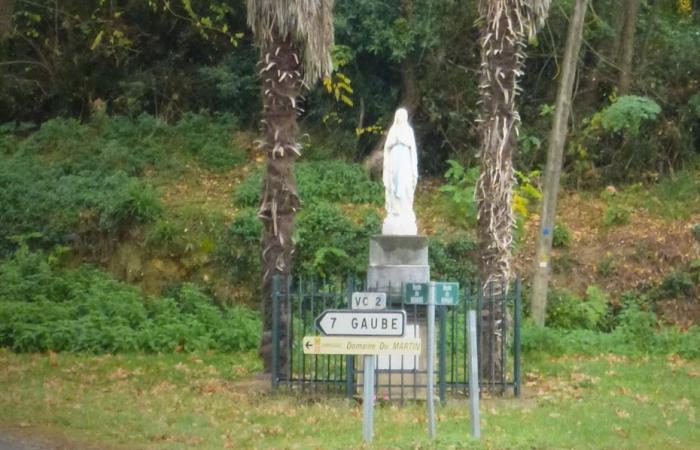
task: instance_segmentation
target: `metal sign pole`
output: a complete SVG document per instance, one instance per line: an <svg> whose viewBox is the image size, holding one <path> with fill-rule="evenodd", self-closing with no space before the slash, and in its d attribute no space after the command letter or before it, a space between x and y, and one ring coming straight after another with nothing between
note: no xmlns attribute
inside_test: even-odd
<svg viewBox="0 0 700 450"><path fill-rule="evenodd" d="M479 401L479 390L478 365L476 327L476 311L468 310L469 334L469 389L472 429L472 433L475 438L480 439Z"/></svg>
<svg viewBox="0 0 700 450"><path fill-rule="evenodd" d="M365 442L370 443L373 437L374 393L374 372L375 356L371 355L364 355L363 398L363 408L364 412L363 419L363 437Z"/></svg>
<svg viewBox="0 0 700 450"><path fill-rule="evenodd" d="M435 283L429 282L427 314L428 312L427 323L427 337L428 341L427 358L427 408L429 427L429 435L432 440L436 437L435 410L434 397L434 356L435 328Z"/></svg>

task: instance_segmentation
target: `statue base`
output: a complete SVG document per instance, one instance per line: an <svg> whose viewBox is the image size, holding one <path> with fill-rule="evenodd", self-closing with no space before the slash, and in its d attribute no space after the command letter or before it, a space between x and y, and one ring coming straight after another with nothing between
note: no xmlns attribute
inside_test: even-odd
<svg viewBox="0 0 700 450"><path fill-rule="evenodd" d="M382 226L382 236L417 236L417 227L415 213L410 214L405 214L401 216L388 214L385 219Z"/></svg>
<svg viewBox="0 0 700 450"><path fill-rule="evenodd" d="M388 300L395 300L387 307L393 309L401 309L402 284L408 282L428 282L430 278L430 268L428 262L428 236L402 235L378 235L370 238L369 261L367 276L367 287L369 291L389 292ZM425 399L427 379L427 323L425 307L418 306L407 310L407 320L406 337L420 337L423 347L419 356L378 356L376 366L377 398ZM362 381L362 361L358 363L358 381Z"/></svg>

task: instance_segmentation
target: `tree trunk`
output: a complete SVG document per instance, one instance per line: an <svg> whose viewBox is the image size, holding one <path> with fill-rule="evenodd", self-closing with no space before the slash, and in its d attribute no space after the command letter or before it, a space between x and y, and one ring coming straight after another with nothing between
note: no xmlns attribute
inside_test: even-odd
<svg viewBox="0 0 700 450"><path fill-rule="evenodd" d="M8 35L12 29L12 17L16 1L14 0L0 0L0 39Z"/></svg>
<svg viewBox="0 0 700 450"><path fill-rule="evenodd" d="M260 143L267 153L267 166L262 188L262 198L258 216L263 221L262 254L263 335L260 349L265 371L269 373L272 368L272 328L273 278L279 276L280 295L279 358L276 364L280 373L284 373L287 367L286 350L292 339L288 324L286 297L287 282L291 273L293 246L292 239L295 215L300 203L293 168L295 160L299 155L297 115L297 102L303 86L299 51L290 41L274 36L269 48L264 48L261 74L263 81L263 111L264 137Z"/></svg>
<svg viewBox="0 0 700 450"><path fill-rule="evenodd" d="M619 63L620 69L620 73L618 83L618 95L624 95L629 92L632 78L632 67L634 52L636 29L636 22L640 4L640 0L625 0L624 16L624 20L621 32L620 41L621 46Z"/></svg>
<svg viewBox="0 0 700 450"><path fill-rule="evenodd" d="M477 183L476 194L478 205L477 232L481 257L481 270L484 305L481 312L480 361L480 379L485 382L499 382L503 375L503 336L499 329L504 319L500 305L511 275L510 261L511 255L512 231L514 220L511 208L514 173L512 162L512 153L515 146L515 135L519 117L515 105L518 78L524 63L524 50L526 39L517 9L520 5L515 1L485 2L482 20L481 40L482 50L480 84L481 115L480 119L481 151L481 175Z"/></svg>
<svg viewBox="0 0 700 450"><path fill-rule="evenodd" d="M567 126L571 110L573 89L581 45L583 37L583 30L588 0L576 0L573 16L570 21L563 64L562 75L557 96L554 118L549 140L544 182L540 221L540 232L537 238L535 264L533 282L532 313L535 323L539 326L544 326L549 277L551 268L551 250L557 200L564 148L567 134Z"/></svg>
<svg viewBox="0 0 700 450"><path fill-rule="evenodd" d="M608 73L610 70L605 68L606 65L613 67L617 62L620 45L620 39L612 38L605 41L596 52L590 51L593 62L590 69L587 70L587 77L583 78L583 88L579 90L581 97L578 104L583 105L589 108L596 108L600 101L606 96L599 92L599 85L601 81L608 78ZM622 4L614 3L607 7L613 10L608 9L606 16L611 17L612 26L614 30L614 36L618 37L621 33L623 22ZM600 10L604 6L594 0L590 0L596 10ZM614 69L611 73L615 74Z"/></svg>

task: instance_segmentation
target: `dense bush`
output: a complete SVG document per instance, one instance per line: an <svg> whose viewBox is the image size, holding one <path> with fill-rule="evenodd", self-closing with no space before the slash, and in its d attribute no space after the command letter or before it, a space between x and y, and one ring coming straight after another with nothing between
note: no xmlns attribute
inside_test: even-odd
<svg viewBox="0 0 700 450"><path fill-rule="evenodd" d="M295 165L295 173L300 197L305 204L322 202L361 203L381 204L383 197L383 191L380 183L370 180L359 164L348 163L336 160L320 161L301 162ZM262 169L258 169L238 186L234 194L234 203L239 206L258 206L260 199L260 190L263 173Z"/></svg>
<svg viewBox="0 0 700 450"><path fill-rule="evenodd" d="M298 216L295 234L296 251L294 257L295 269L297 273L309 275L334 276L345 276L349 274L361 274L366 270L368 253L369 237L379 232L380 226L380 218L374 209L368 208L363 211L362 217L358 224L353 222L346 213L337 206L326 202L321 202L308 205Z"/></svg>
<svg viewBox="0 0 700 450"><path fill-rule="evenodd" d="M148 171L152 181L158 183L159 176L170 181L181 174L190 161L211 169L226 169L246 160L246 153L232 145L231 138L237 121L229 115L207 115L185 114L177 124L170 126L146 114L134 120L123 117L96 116L88 123L82 124L73 119L54 119L44 123L40 129L24 139L14 136L11 127L2 127L4 157L0 162L0 209L4 211L0 219L0 248L7 248L7 237L38 232L46 244L71 242L82 234L117 236L137 223L150 222L160 217L162 211L158 194L140 178Z"/></svg>
<svg viewBox="0 0 700 450"><path fill-rule="evenodd" d="M157 352L208 350L235 351L252 349L258 344L260 321L258 315L243 307L221 307L194 285L185 284L173 290L168 297L145 297L136 289L116 281L96 269L85 266L72 270L59 270L51 267L45 254L39 252L33 253L22 247L13 257L0 263L0 346L9 347L18 352L26 352L50 350L99 353L140 351Z"/></svg>
<svg viewBox="0 0 700 450"><path fill-rule="evenodd" d="M77 238L76 234L85 231L117 235L133 224L153 221L161 212L160 200L153 189L139 180L120 171L107 175L94 172L81 172L73 175L57 168L44 166L37 159L28 157L16 157L0 162L0 207L3 212L0 216L0 249L7 249L11 237L35 233L40 240L49 244L69 242Z"/></svg>
<svg viewBox="0 0 700 450"><path fill-rule="evenodd" d="M459 233L449 237L436 236L429 239L429 261L432 279L441 280L463 281L475 279L478 273L477 261L475 252L477 247L474 237L465 233Z"/></svg>
<svg viewBox="0 0 700 450"><path fill-rule="evenodd" d="M217 261L226 268L236 281L249 281L253 283L258 283L260 274L261 258L260 240L262 231L262 224L258 217L255 209L247 208L240 211L232 223L223 234L217 243L215 254Z"/></svg>
<svg viewBox="0 0 700 450"><path fill-rule="evenodd" d="M588 286L585 298L580 298L566 291L562 291L552 290L548 296L546 322L549 327L565 329L586 329L590 330L601 329L602 321L606 314L608 309L608 299L601 289L596 286Z"/></svg>

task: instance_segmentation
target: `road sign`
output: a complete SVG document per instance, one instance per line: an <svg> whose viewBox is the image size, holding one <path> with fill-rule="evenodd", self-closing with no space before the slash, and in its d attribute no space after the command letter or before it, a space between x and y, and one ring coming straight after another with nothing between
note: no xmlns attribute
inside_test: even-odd
<svg viewBox="0 0 700 450"><path fill-rule="evenodd" d="M354 310L381 310L386 309L386 293L370 292L356 292L352 294L351 301L351 308Z"/></svg>
<svg viewBox="0 0 700 450"><path fill-rule="evenodd" d="M455 282L435 282L435 301L436 305L455 305L459 303L459 283Z"/></svg>
<svg viewBox="0 0 700 450"><path fill-rule="evenodd" d="M375 336L398 337L404 336L405 332L406 314L404 310L386 310L382 311L370 310L336 310L330 309L322 312L316 320L316 328L327 336Z"/></svg>
<svg viewBox="0 0 700 450"><path fill-rule="evenodd" d="M459 283L455 282L431 282L427 283L404 283L403 296L403 300L404 304L428 305L429 286L434 284L435 290L435 304L439 306L442 305L455 305L459 303Z"/></svg>
<svg viewBox="0 0 700 450"><path fill-rule="evenodd" d="M303 338L303 352L306 354L329 354L352 355L418 355L421 351L421 342L420 338L390 338L368 337L340 337L318 336L307 336Z"/></svg>
<svg viewBox="0 0 700 450"><path fill-rule="evenodd" d="M428 303L428 283L404 283L403 302L406 304L415 304L424 305Z"/></svg>

